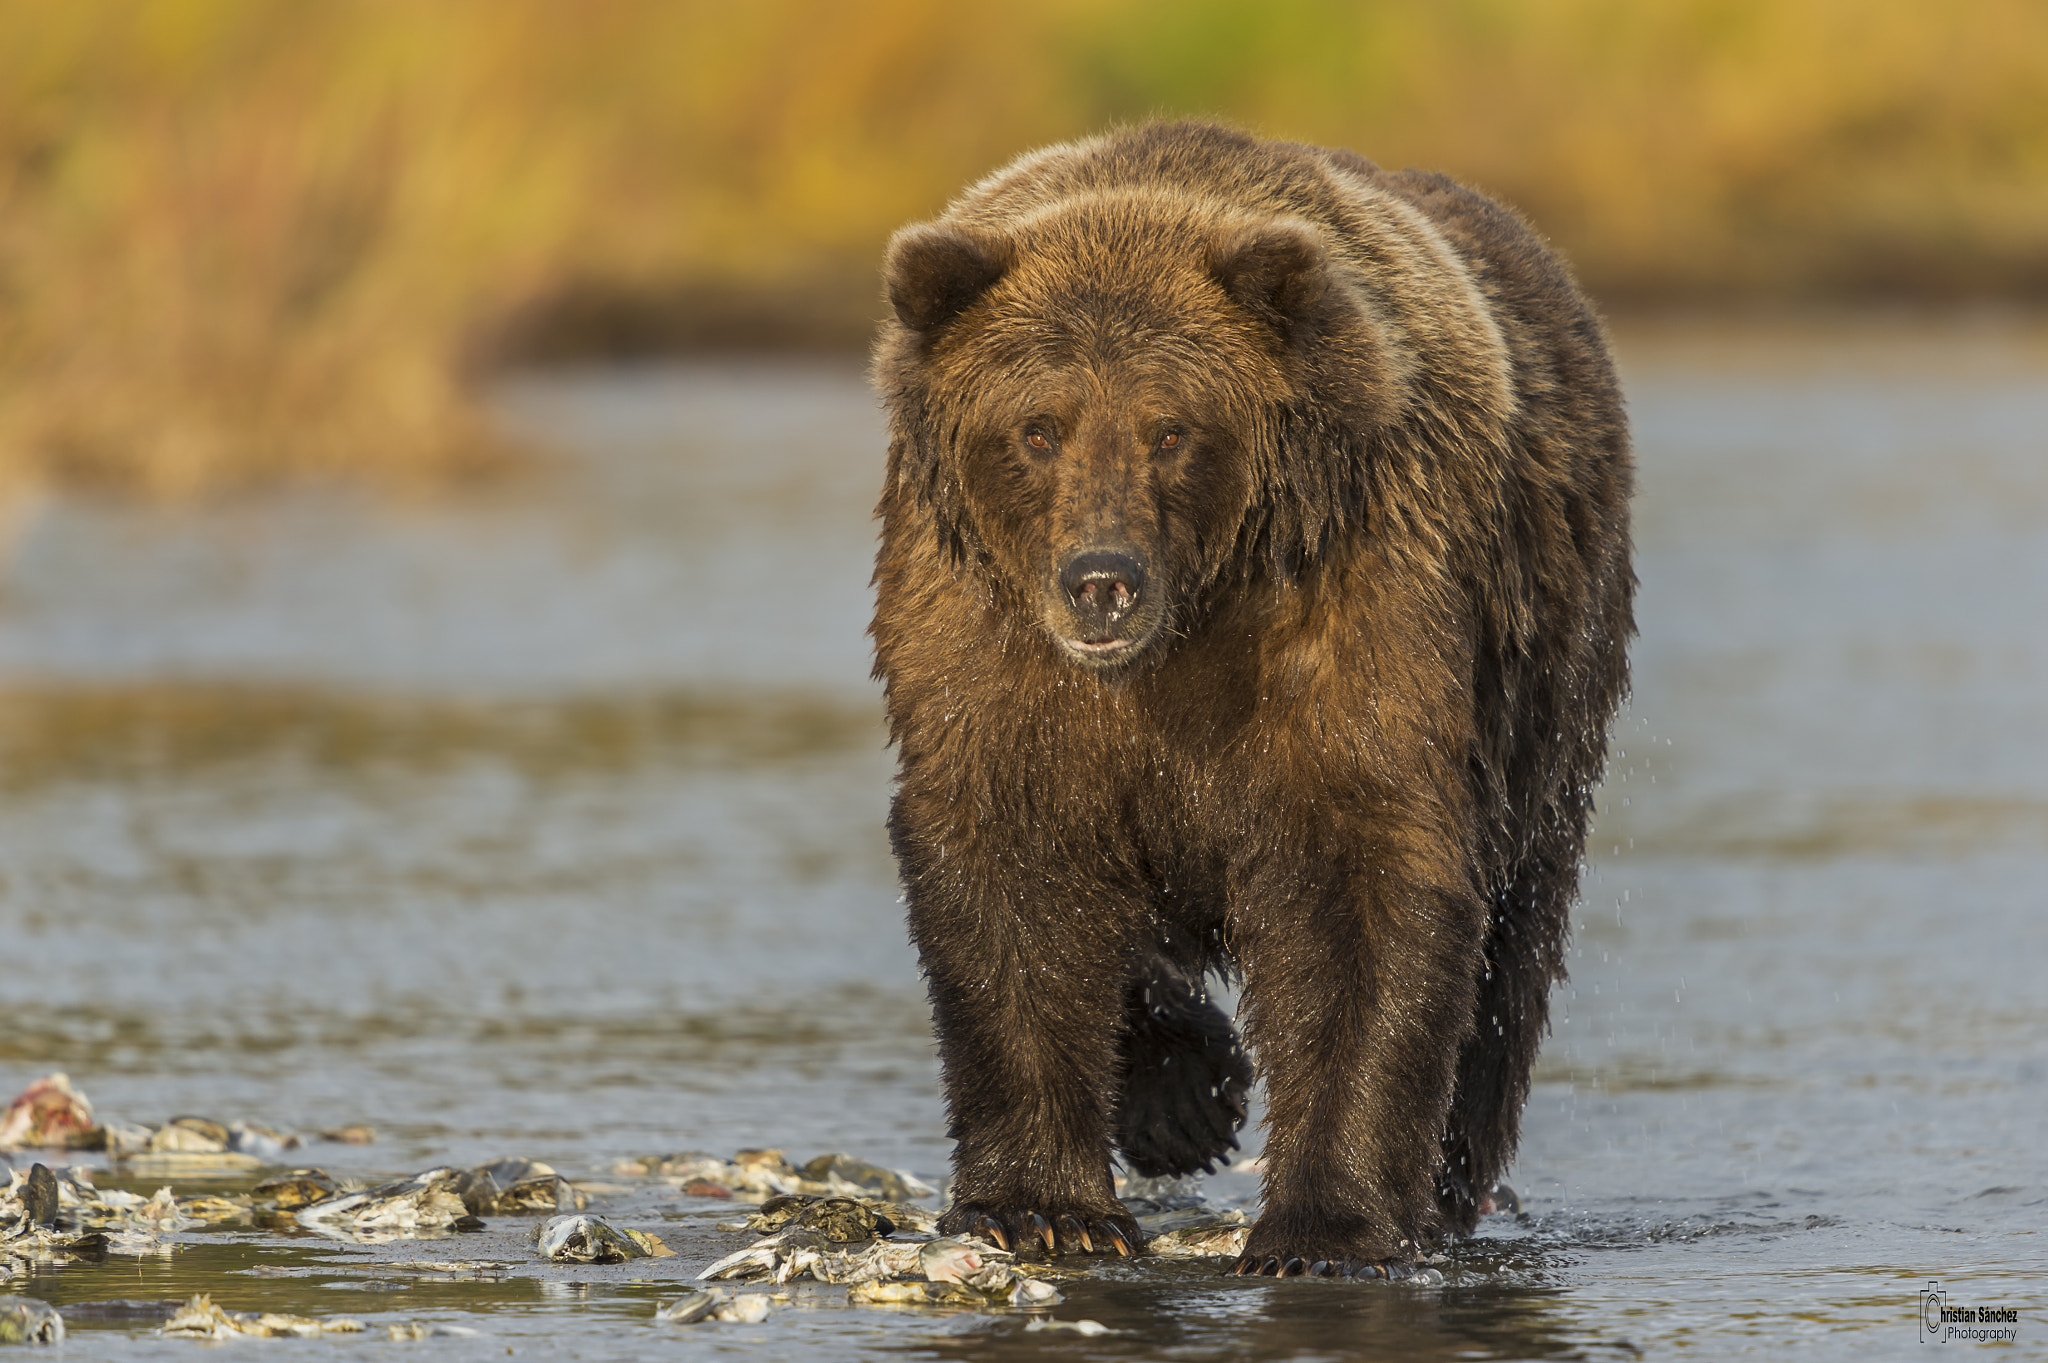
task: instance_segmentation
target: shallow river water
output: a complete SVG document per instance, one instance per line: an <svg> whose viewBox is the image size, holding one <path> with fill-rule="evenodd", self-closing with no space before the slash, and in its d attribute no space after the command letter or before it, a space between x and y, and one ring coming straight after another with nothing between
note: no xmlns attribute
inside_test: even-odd
<svg viewBox="0 0 2048 1363"><path fill-rule="evenodd" d="M845 1151L937 1181L948 1158L924 1006L881 828L890 772L863 632L883 438L853 364L737 363L547 374L502 390L504 421L548 453L534 476L474 498L396 507L314 493L178 512L51 500L18 508L0 563L0 1099L63 1069L108 1120L152 1125L186 1112L307 1132L367 1122L373 1145L309 1144L286 1159L356 1178L526 1155L594 1186L592 1209L664 1236L677 1257L602 1269L540 1263L515 1217L449 1240L362 1245L242 1226L180 1233L172 1253L36 1268L0 1285L67 1310L70 1357L167 1358L197 1348L108 1303L212 1294L223 1307L362 1319L372 1332L242 1347L349 1356L1100 1358L1873 1358L1921 1349L1923 1295L1937 1283L1951 1306L2016 1308L2019 1353L2048 1342L2048 339L1998 323L1915 326L1878 320L1760 328L1634 328L1620 337L1639 449L1640 639L1572 953L1512 1178L1525 1206L1450 1251L1441 1286L1223 1281L1212 1264L1110 1263L1066 1284L1052 1320L1095 1320L1110 1333L1028 1330L1021 1315L848 1308L842 1289L802 1290L760 1324L656 1325L653 1308L746 1235L715 1228L727 1205L612 1173L620 1158L682 1150ZM80 1155L119 1187L236 1191L241 1183L136 1177ZM481 1336L392 1342L385 1325L462 1324ZM465 1277L403 1266L445 1259L505 1265ZM1251 1197L1252 1175L1210 1179L1216 1200Z"/></svg>

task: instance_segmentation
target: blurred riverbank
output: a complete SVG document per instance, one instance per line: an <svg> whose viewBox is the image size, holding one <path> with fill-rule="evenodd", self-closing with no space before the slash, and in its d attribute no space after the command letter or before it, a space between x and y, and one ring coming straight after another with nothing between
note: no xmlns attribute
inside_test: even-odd
<svg viewBox="0 0 2048 1363"><path fill-rule="evenodd" d="M367 0L82 0L0 8L0 500L38 488L98 489L173 501L295 477L415 494L469 488L520 461L479 397L508 364L744 349L859 349L878 309L873 270L887 235L1025 149L1148 115L1221 116L1274 135L1355 148L1387 164L1440 167L1522 208L1566 251L1595 295L1614 308L1790 302L2041 305L2048 300L2048 11L2029 0L1981 0L1964 11L1903 0L1697 0L1620 8L1601 0L1484 4L1064 0L1033 7L909 0L856 8L799 0L730 7L621 0L578 6L572 23L546 0L454 0L412 7Z"/></svg>

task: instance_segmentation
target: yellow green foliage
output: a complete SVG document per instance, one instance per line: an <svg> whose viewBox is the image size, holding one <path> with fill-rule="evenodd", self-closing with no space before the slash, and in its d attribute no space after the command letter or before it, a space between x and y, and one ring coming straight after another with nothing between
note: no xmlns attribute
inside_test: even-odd
<svg viewBox="0 0 2048 1363"><path fill-rule="evenodd" d="M507 317L548 318L537 299L687 295L693 285L776 302L816 296L827 330L856 331L871 307L873 262L893 226L936 211L955 188L1028 146L1155 113L1219 114L1273 135L1352 146L1385 163L1436 165L1521 205L1569 251L1592 288L1613 299L1878 293L1938 297L2048 293L2048 5L2038 0L1192 0L865 0L0 0L0 486L53 477L175 494L289 471L435 480L489 460L490 442L462 394L466 359L490 354Z"/></svg>

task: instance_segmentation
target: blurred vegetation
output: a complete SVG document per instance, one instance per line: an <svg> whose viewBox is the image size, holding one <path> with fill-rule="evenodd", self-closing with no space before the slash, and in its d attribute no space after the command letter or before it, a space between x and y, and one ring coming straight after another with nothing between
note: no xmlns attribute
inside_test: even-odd
<svg viewBox="0 0 2048 1363"><path fill-rule="evenodd" d="M1520 205L1561 245L1609 306L1751 299L2048 300L2048 4L2033 0L1493 0L1044 0L1030 7L976 0L748 0L0 0L0 488L53 480L175 496L290 472L433 484L490 466L499 453L466 388L505 362L705 345L857 345L876 315L874 263L887 233L1024 148L1156 113L1221 115L1275 136L1351 146L1388 165L1434 165Z"/></svg>

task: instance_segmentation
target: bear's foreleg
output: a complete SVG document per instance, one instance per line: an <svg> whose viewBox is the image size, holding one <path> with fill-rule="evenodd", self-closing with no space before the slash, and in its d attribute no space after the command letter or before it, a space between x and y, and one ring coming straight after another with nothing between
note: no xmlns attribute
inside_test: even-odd
<svg viewBox="0 0 2048 1363"><path fill-rule="evenodd" d="M1485 914L1474 899L1403 876L1397 867L1367 864L1318 888L1307 874L1268 886L1234 929L1245 985L1241 1009L1267 1094L1264 1208L1233 1271L1242 1274L1400 1276L1443 1226L1437 1200L1441 1150L1460 1046L1471 1027Z"/></svg>
<svg viewBox="0 0 2048 1363"><path fill-rule="evenodd" d="M955 1153L951 1203L939 1221L942 1234L981 1234L1012 1250L1133 1254L1144 1245L1138 1226L1114 1192L1110 1170L1110 1116L1118 1067L1117 1048L1132 954L1129 925L1108 906L1081 908L1089 896L1022 869L1040 862L1013 849L919 837L909 830L900 808L893 828L907 893L911 931L928 982Z"/></svg>

